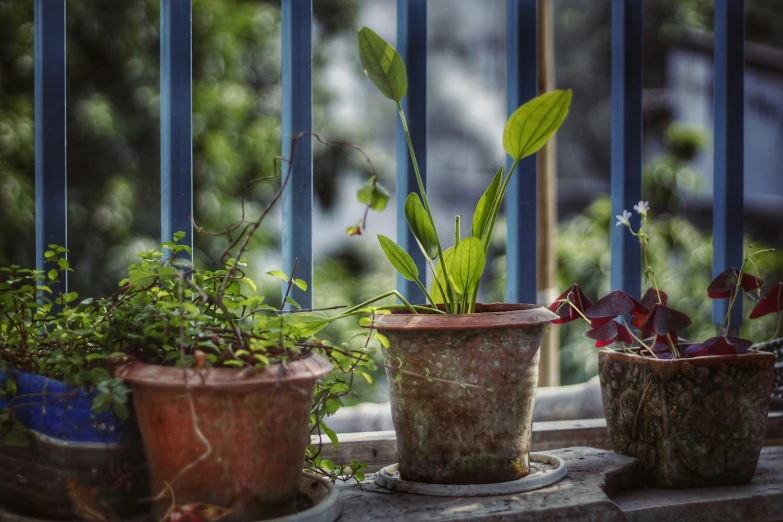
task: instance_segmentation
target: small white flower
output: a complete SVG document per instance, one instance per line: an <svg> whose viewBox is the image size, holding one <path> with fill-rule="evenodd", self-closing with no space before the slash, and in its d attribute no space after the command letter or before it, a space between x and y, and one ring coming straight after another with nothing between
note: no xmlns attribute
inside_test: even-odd
<svg viewBox="0 0 783 522"><path fill-rule="evenodd" d="M639 201L639 203L633 207L637 212L637 213L641 215L645 215L649 210L649 202L643 201Z"/></svg>
<svg viewBox="0 0 783 522"><path fill-rule="evenodd" d="M632 213L624 209L622 215L616 215L617 220L616 226L620 226L622 225L626 226L630 226L629 218L632 216Z"/></svg>

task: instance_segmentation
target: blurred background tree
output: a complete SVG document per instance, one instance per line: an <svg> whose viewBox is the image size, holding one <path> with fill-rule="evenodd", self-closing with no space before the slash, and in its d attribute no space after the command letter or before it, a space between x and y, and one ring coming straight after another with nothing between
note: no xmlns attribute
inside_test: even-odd
<svg viewBox="0 0 783 522"><path fill-rule="evenodd" d="M68 184L70 260L76 270L70 286L84 296L111 293L136 253L159 243L159 0L67 0ZM193 0L193 77L194 211L198 224L211 231L222 230L240 217L240 198L249 180L272 175L272 159L280 153L280 0ZM429 176L438 218L450 227L454 205L471 209L492 174L504 158L498 137L505 119L503 33L506 0L429 0ZM608 232L613 223L607 199L598 195L609 190L611 0L594 0L587 9L583 0L553 0L557 85L575 88L574 106L558 138L559 203L561 223L557 244L559 287L579 281L593 298L608 290ZM711 139L701 129L673 126L671 112L659 109L659 94L666 89L666 58L672 28L711 31L712 0L658 0L644 4L645 199L650 199L655 218L652 261L675 303L697 320L693 335L709 330L708 302L698 299L710 277L710 233L690 223L696 213L681 197L681 189L693 188L698 177L688 164L688 156ZM327 139L355 143L367 150L382 181L393 191L395 162L393 106L379 99L364 79L355 49L355 32L360 24L372 25L384 37L394 42L393 0L314 0L314 128ZM0 0L0 263L34 264L33 0ZM393 209L371 217L368 237L346 239L342 230L360 216L353 193L367 174L362 157L345 148L314 146L316 210L315 301L317 306L355 303L393 287L395 278L374 239L375 232L394 235ZM279 209L254 239L250 272L270 301L279 299L279 283L258 275L280 265ZM772 46L783 47L783 11L776 0L746 0L747 40ZM562 332L562 382L579 382L595 374L596 355L578 325L571 325ZM224 237L195 236L197 262L213 267L228 244ZM503 300L503 227L498 227L491 288L483 300ZM254 185L248 196L247 213L258 213L279 186L279 178ZM356 324L330 327L334 340L346 339ZM777 253L763 262L779 276L783 263ZM364 399L384 400L383 386L366 393Z"/></svg>

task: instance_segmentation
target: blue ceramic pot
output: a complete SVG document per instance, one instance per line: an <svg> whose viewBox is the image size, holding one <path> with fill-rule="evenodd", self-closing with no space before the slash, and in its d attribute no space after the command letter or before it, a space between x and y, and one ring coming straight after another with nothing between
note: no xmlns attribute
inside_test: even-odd
<svg viewBox="0 0 783 522"><path fill-rule="evenodd" d="M0 388L4 390L6 385L7 379L7 374L1 370L0 371ZM4 408L8 401L1 398L0 399L0 409Z"/></svg>
<svg viewBox="0 0 783 522"><path fill-rule="evenodd" d="M98 394L97 389L87 392L84 387L73 386L44 376L13 370L17 388L17 396L32 395L16 400L13 404L15 417L31 430L46 436L68 442L83 442L116 443L125 441L132 427L132 421L121 421L110 410L99 414L91 410L92 399Z"/></svg>

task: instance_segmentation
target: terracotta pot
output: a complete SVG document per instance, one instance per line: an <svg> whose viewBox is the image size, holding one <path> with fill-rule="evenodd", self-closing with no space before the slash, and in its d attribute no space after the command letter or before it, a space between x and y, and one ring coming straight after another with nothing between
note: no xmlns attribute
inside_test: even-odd
<svg viewBox="0 0 783 522"><path fill-rule="evenodd" d="M522 478L529 473L529 451L533 409L538 376L538 350L544 329L557 316L545 308L533 305L495 304L477 306L477 313L466 315L425 315L395 314L375 317L383 324L378 329L389 338L390 346L385 352L386 364L397 366L401 361L403 370L456 382L448 383L407 375L396 381L397 371L388 369L392 415L396 433L401 477L409 481L444 484L476 484L502 482ZM464 387L457 383L465 383L479 387Z"/></svg>
<svg viewBox="0 0 783 522"><path fill-rule="evenodd" d="M774 355L766 353L700 357L687 359L659 360L611 351L601 351L599 355L599 371L603 403L609 432L615 452L637 457L643 465L648 482L661 487L678 488L739 484L749 482L754 474L764 439L773 377Z"/></svg>
<svg viewBox="0 0 783 522"><path fill-rule="evenodd" d="M333 369L332 364L322 357L314 354L301 360L287 363L284 371L278 364L253 372L241 369L211 369L201 372L187 370L187 379L200 429L212 447L209 455L182 475L173 486L177 503L202 502L232 508L234 512L226 521L258 520L292 513L295 509L298 482L302 472L305 449L309 441L309 419L315 380ZM207 449L194 430L183 369L134 362L117 369L115 373L132 384L136 411L147 457L153 494L162 491L182 469L200 459ZM168 497L155 505L155 519L162 517L170 501Z"/></svg>

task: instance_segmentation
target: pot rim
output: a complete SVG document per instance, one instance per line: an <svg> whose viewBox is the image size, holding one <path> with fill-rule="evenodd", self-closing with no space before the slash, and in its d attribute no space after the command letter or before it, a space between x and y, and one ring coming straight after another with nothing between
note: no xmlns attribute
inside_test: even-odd
<svg viewBox="0 0 783 522"><path fill-rule="evenodd" d="M759 360L767 360L774 362L775 358L774 354L766 352L758 352L737 354L719 355L713 355L687 358L669 359L659 359L626 353L610 349L603 349L599 351L599 357L610 357L624 359L629 361L636 360L644 360L656 365L667 366L681 365L687 363L693 366L715 366L726 363L726 361L735 361L740 358L744 361L756 359Z"/></svg>
<svg viewBox="0 0 783 522"><path fill-rule="evenodd" d="M404 331L459 330L493 329L543 325L560 318L543 305L531 304L503 303L476 304L477 313L467 314L409 314L407 310L397 311L390 314L373 314L374 328L383 331Z"/></svg>
<svg viewBox="0 0 783 522"><path fill-rule="evenodd" d="M134 361L117 366L113 370L113 375L133 384L140 384L151 387L172 388L185 388L187 381L187 387L194 390L203 390L219 388L235 390L256 387L263 384L294 384L302 382L312 381L332 371L334 367L328 359L316 353L311 353L301 359L285 363L285 373L281 373L283 364L275 364L249 371L245 368L211 368L200 371L193 368L186 369ZM188 377L186 382L182 372Z"/></svg>

